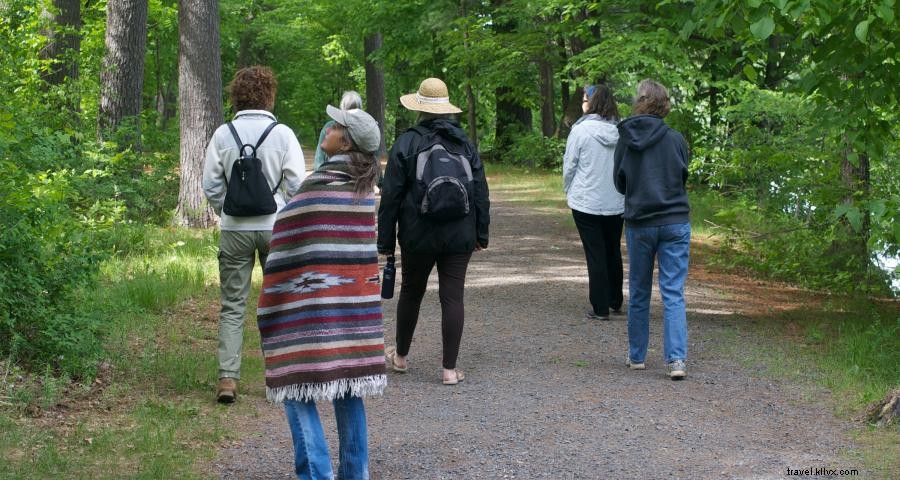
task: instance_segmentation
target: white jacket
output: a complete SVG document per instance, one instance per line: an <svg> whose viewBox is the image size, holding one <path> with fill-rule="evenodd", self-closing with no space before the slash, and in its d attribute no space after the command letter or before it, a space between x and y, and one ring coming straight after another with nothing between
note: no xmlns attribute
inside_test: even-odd
<svg viewBox="0 0 900 480"><path fill-rule="evenodd" d="M573 127L568 137L563 162L563 188L567 196L567 203L570 208L587 214L608 216L622 214L624 210L624 196L615 190L613 174L613 157L619 137L616 125L595 114L590 114L579 119Z"/></svg>
<svg viewBox="0 0 900 480"><path fill-rule="evenodd" d="M220 226L222 230L241 230L245 231L272 230L276 214L247 217L233 217L222 212L228 183L231 173L233 164L239 156L238 146L226 123L214 132L207 148L202 180L202 188L210 204L221 217ZM274 197L278 211L284 206L296 192L305 176L305 164L301 148L297 138L293 131L285 125L278 125L268 135L257 152L257 157L261 160L263 172L272 190L281 179L281 183ZM255 145L266 127L276 120L273 114L264 110L244 110L237 113L232 122L243 144Z"/></svg>

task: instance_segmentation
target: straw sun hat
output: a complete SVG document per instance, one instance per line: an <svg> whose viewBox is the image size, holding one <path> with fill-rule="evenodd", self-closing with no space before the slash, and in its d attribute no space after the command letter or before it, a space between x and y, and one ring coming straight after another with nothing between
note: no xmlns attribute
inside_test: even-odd
<svg viewBox="0 0 900 480"><path fill-rule="evenodd" d="M435 78L427 78L421 82L418 92L401 96L400 101L403 106L409 110L440 114L453 114L462 112L459 108L450 103L448 90L446 85L442 80Z"/></svg>

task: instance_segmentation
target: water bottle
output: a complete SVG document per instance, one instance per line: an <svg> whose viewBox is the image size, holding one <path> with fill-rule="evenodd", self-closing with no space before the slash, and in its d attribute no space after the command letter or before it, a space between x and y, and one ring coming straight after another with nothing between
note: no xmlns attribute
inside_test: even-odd
<svg viewBox="0 0 900 480"><path fill-rule="evenodd" d="M395 275L396 271L395 264L395 257L392 255L387 257L383 272L381 295L382 299L390 299L394 296Z"/></svg>

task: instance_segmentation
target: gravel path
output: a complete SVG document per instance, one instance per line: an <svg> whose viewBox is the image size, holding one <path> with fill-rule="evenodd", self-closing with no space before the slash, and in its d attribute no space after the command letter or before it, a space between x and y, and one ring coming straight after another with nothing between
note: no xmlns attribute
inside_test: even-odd
<svg viewBox="0 0 900 480"><path fill-rule="evenodd" d="M743 320L718 291L728 286L689 277L687 295L690 342L687 380L675 383L667 379L661 357L661 307L655 291L652 307L651 341L646 371L630 371L622 364L627 341L625 316L603 323L586 319L587 297L586 269L577 233L559 213L545 213L495 199L492 208L491 249L474 254L467 281L466 323L458 366L466 371L466 381L452 388L440 384L440 328L435 273L422 308L407 375L390 374L386 397L367 400L372 479L535 479L788 478L787 469L862 468L837 455L840 451L855 448L846 435L852 425L834 418L825 401L802 402L790 385L777 384L746 369L730 356L740 348L741 336L728 333ZM265 403L258 385L240 400L251 414L234 418L232 440L223 445L211 468L219 478L293 478L291 441L281 408ZM333 455L338 450L331 406L321 409ZM393 345L395 299L385 302L387 345ZM260 385L262 379L244 379ZM802 478L838 478L812 475Z"/></svg>

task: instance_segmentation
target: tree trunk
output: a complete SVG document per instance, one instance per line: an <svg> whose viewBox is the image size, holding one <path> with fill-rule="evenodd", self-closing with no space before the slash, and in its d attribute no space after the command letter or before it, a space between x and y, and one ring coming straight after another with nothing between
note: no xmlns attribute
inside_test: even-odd
<svg viewBox="0 0 900 480"><path fill-rule="evenodd" d="M465 89L467 104L467 108L466 115L467 113L468 132L470 139L477 152L479 144L477 133L477 125L476 102L473 90L471 84L467 82Z"/></svg>
<svg viewBox="0 0 900 480"><path fill-rule="evenodd" d="M473 74L471 66L467 63L465 69L466 77L465 90L467 106L466 110L467 120L467 127L469 138L476 150L478 149L476 103L472 85ZM466 0L460 0L460 16L466 19L463 32L463 45L468 58L470 48L469 37L468 9L466 4Z"/></svg>
<svg viewBox="0 0 900 480"><path fill-rule="evenodd" d="M496 101L495 148L499 153L505 150L513 143L513 136L531 132L532 126L532 113L530 109L521 105L512 98L514 92L521 90L522 85L500 85L495 90ZM497 35L498 39L515 31L515 24L508 20L504 21L497 21L493 24L493 28ZM501 7L506 4L508 0L495 0L491 3L497 8Z"/></svg>
<svg viewBox="0 0 900 480"><path fill-rule="evenodd" d="M45 15L50 24L46 31L48 42L40 53L40 58L52 61L49 70L41 75L43 80L52 85L62 85L66 78L74 80L79 77L78 62L80 51L81 9L80 0L53 0L53 11L44 11Z"/></svg>
<svg viewBox="0 0 900 480"><path fill-rule="evenodd" d="M541 107L541 124L543 136L550 137L554 135L556 128L553 98L554 94L553 84L554 82L552 64L545 58L540 59L540 79Z"/></svg>
<svg viewBox="0 0 900 480"><path fill-rule="evenodd" d="M514 101L507 98L513 91L512 87L502 86L496 89L496 135L495 148L499 150L504 150L514 142L512 136L530 133L532 124L532 113L530 109L525 107Z"/></svg>
<svg viewBox="0 0 900 480"><path fill-rule="evenodd" d="M849 153L853 150L848 147L842 158L841 167L841 180L846 192L842 203L852 205L859 200L864 200L869 197L870 185L870 164L868 155L864 152L858 154L856 165L850 159ZM870 214L866 207L861 207L863 214L859 232L848 231L847 239L844 245L845 252L856 257L857 261L864 262L866 270L869 263L868 241L870 234Z"/></svg>
<svg viewBox="0 0 900 480"><path fill-rule="evenodd" d="M179 93L180 115L180 189L175 221L180 226L205 228L215 224L215 215L205 198L201 185L206 146L217 127L223 123L223 113L218 4L217 0L180 0L179 5Z"/></svg>
<svg viewBox="0 0 900 480"><path fill-rule="evenodd" d="M385 104L385 95L384 74L383 65L381 61L374 58L375 52L381 48L382 44L382 34L379 32L366 37L364 41L364 46L366 81L366 95L367 111L378 123L381 135L381 141L378 152L379 156L385 153L385 148L386 142L384 136Z"/></svg>
<svg viewBox="0 0 900 480"><path fill-rule="evenodd" d="M155 107L157 114L157 125L160 130L166 130L169 121L176 115L176 90L178 79L177 63L174 64L174 68L164 70L162 59L160 40L161 35L154 35L153 50L154 48L154 64L156 86Z"/></svg>
<svg viewBox="0 0 900 480"><path fill-rule="evenodd" d="M567 138L573 124L583 115L582 104L582 98L584 94L584 90L583 85L577 85L573 93L563 105L563 114L557 132L559 138ZM574 56L584 51L587 47L585 42L577 38L571 38L568 43L571 56ZM577 70L570 73L570 78L574 79L580 77L581 72ZM583 14L579 17L583 19L587 16ZM568 94L568 86L564 91Z"/></svg>
<svg viewBox="0 0 900 480"><path fill-rule="evenodd" d="M100 103L98 115L98 135L101 140L108 139L118 140L121 149L131 146L136 149L140 149L140 131L139 118L144 75L144 64L147 27L148 4L146 0L110 0L107 5L107 27L105 41L106 51L101 72Z"/></svg>

